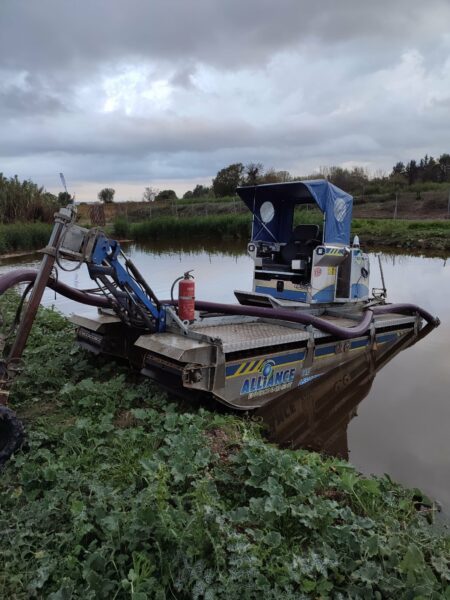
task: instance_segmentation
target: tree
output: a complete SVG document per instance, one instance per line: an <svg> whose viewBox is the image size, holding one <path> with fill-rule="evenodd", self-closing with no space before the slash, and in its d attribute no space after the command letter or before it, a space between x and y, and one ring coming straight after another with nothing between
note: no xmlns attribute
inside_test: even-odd
<svg viewBox="0 0 450 600"><path fill-rule="evenodd" d="M192 192L192 197L194 198L198 198L207 196L211 194L211 189L198 183Z"/></svg>
<svg viewBox="0 0 450 600"><path fill-rule="evenodd" d="M263 173L263 164L259 162L255 163L251 162L245 166L245 172L244 185L256 185L261 182L262 177Z"/></svg>
<svg viewBox="0 0 450 600"><path fill-rule="evenodd" d="M71 195L67 192L63 191L58 193L58 204L62 206L64 206L73 201L73 199Z"/></svg>
<svg viewBox="0 0 450 600"><path fill-rule="evenodd" d="M143 194L142 200L145 202L153 202L156 198L160 191L156 188L150 187L146 187Z"/></svg>
<svg viewBox="0 0 450 600"><path fill-rule="evenodd" d="M405 167L404 163L400 161L401 162L397 162L395 166L393 168L391 175L395 175L397 174L404 175L405 173Z"/></svg>
<svg viewBox="0 0 450 600"><path fill-rule="evenodd" d="M178 199L175 191L170 189L168 190L163 190L159 192L155 199L156 201L167 200L176 200Z"/></svg>
<svg viewBox="0 0 450 600"><path fill-rule="evenodd" d="M222 197L234 194L236 189L242 182L242 176L244 169L244 165L241 163L234 163L225 168L221 169L213 180L212 184L214 195L217 197Z"/></svg>
<svg viewBox="0 0 450 600"><path fill-rule="evenodd" d="M187 190L183 195L183 199L187 199L189 200L193 198L193 191Z"/></svg>
<svg viewBox="0 0 450 600"><path fill-rule="evenodd" d="M100 201L104 202L105 204L112 203L114 199L115 190L111 188L104 188L98 193L98 197Z"/></svg>
<svg viewBox="0 0 450 600"><path fill-rule="evenodd" d="M411 160L407 163L405 171L408 178L408 184L410 185L414 184L417 180L419 175L419 169L415 160Z"/></svg>
<svg viewBox="0 0 450 600"><path fill-rule="evenodd" d="M439 165L442 173L441 178L442 181L450 181L450 154L446 153L445 153L440 156L439 161Z"/></svg>

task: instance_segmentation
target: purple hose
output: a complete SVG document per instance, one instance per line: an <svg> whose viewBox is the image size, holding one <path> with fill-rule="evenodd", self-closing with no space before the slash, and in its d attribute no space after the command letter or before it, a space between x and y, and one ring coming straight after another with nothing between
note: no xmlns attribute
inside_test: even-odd
<svg viewBox="0 0 450 600"><path fill-rule="evenodd" d="M311 325L320 330L342 339L351 339L362 335L368 330L373 319L372 309L368 309L361 320L355 326L350 328L342 327L328 321L302 311L295 311L283 309L278 309L224 304L201 301L195 301L195 308L201 311L214 312L226 314L251 316L265 318L277 319L285 321L299 323L305 325Z"/></svg>
<svg viewBox="0 0 450 600"><path fill-rule="evenodd" d="M104 308L111 308L108 300L104 297L80 291L50 277L47 286L64 296L70 299L87 305ZM7 273L0 276L0 296L8 289L20 283L25 283L34 282L38 272L32 269L18 269Z"/></svg>
<svg viewBox="0 0 450 600"><path fill-rule="evenodd" d="M426 322L431 324L436 327L440 325L440 319L432 315L427 311L418 306L413 304L404 303L395 304L381 305L373 307L372 309L375 315L379 315L393 313L406 314L411 315L416 313L420 315Z"/></svg>
<svg viewBox="0 0 450 600"><path fill-rule="evenodd" d="M362 318L354 327L341 327L322 318L300 311L226 304L201 301L196 301L195 306L197 310L216 313L260 317L298 323L308 326L309 325L341 339L351 339L365 334L371 325L374 315L388 314L392 313L409 315L418 314L426 321L434 326L439 325L439 319L433 316L425 310L413 304L394 304L374 306L367 309ZM78 290L63 283L50 278L47 285L52 289L70 299L88 305L103 308L110 308L110 304L106 298ZM26 282L33 282L37 275L37 271L30 269L18 269L0 276L0 295L15 285ZM162 304L176 304L176 302L162 301Z"/></svg>

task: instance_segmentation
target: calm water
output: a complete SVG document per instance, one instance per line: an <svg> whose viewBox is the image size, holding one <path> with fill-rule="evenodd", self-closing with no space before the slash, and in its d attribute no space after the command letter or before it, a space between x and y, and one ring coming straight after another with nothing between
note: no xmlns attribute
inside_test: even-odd
<svg viewBox="0 0 450 600"><path fill-rule="evenodd" d="M393 302L414 302L440 317L442 324L422 341L392 358L375 376L367 363L353 364L350 369L332 373L315 387L312 394L293 398L265 415L271 429L273 438L289 446L300 445L324 449L342 456L348 455L351 462L364 473L387 474L408 486L419 487L442 504L446 513L450 512L450 262L443 259L383 254L382 259L388 291L388 299ZM131 245L126 250L160 298L168 298L172 281L188 269L194 269L196 280L196 296L201 299L234 303L233 289L251 289L252 262L244 253L242 245L233 246L228 241L226 245L210 248L185 244L181 247L154 246L147 248ZM54 304L64 313L93 311L54 294L48 290L43 301L47 306ZM77 288L93 287L85 269L72 273L60 273L61 280ZM0 261L0 272L20 266L38 266L39 256L30 256L26 258ZM371 286L381 286L376 258L371 255Z"/></svg>

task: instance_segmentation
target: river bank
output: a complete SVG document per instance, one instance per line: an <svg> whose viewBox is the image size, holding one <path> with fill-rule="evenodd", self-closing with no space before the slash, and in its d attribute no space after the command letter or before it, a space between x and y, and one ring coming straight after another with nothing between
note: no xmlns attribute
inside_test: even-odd
<svg viewBox="0 0 450 600"><path fill-rule="evenodd" d="M139 222L130 222L124 217L119 217L106 228L114 237L148 243L153 240L185 240L197 238L224 240L229 239L249 240L251 232L251 216L247 213L203 215L184 217L162 216ZM431 250L441 254L450 250L450 220L425 220L371 219L354 219L352 223L352 235L358 234L362 246L368 249L378 246L409 249L418 251ZM0 225L0 258L23 251L33 251L46 246L52 228L52 224L38 223L19 223L11 225ZM316 211L308 211L302 210L295 213L295 224L304 223L321 223L321 215Z"/></svg>
<svg viewBox="0 0 450 600"><path fill-rule="evenodd" d="M213 215L205 217L188 217L184 218L168 217L161 217L138 223L128 223L123 220L116 220L112 233L128 236L138 242L148 242L154 239L180 239L190 237L206 237L220 239L234 238L248 240L251 233L251 217L245 213L234 215ZM354 219L352 225L352 235L359 235L361 245L365 248L379 246L443 252L450 250L450 221L421 221L373 219ZM304 223L321 223L321 216L314 211L298 211L295 216L295 224Z"/></svg>
<svg viewBox="0 0 450 600"><path fill-rule="evenodd" d="M275 598L322 597L339 594L366 597L443 597L447 592L449 540L428 525L433 512L419 490L408 490L385 478L363 478L348 463L304 451L281 450L265 442L258 426L250 419L208 410L200 406L173 400L155 386L130 373L125 366L95 358L74 347L72 327L57 313L41 309L25 356L25 371L12 389L11 403L28 426L28 444L4 469L0 491L0 531L4 532L0 573L1 597L70 596L105 598L139 597L238 598L246 588L248 598ZM2 310L11 316L17 298L2 299Z"/></svg>

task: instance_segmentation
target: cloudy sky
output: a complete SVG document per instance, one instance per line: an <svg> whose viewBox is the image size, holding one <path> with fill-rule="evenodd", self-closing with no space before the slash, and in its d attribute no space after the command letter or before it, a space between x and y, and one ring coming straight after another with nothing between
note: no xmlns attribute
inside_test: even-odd
<svg viewBox="0 0 450 600"><path fill-rule="evenodd" d="M140 199L144 187L173 188L180 194L198 183L209 184L216 171L233 162L256 162L297 175L311 173L324 165L365 166L372 172L389 169L397 161L450 152L450 0L320 0L190 0L0 0L0 173L31 179L55 192L60 191L59 174L62 170L78 200L95 199L98 190L107 185L116 188L116 200Z"/></svg>

